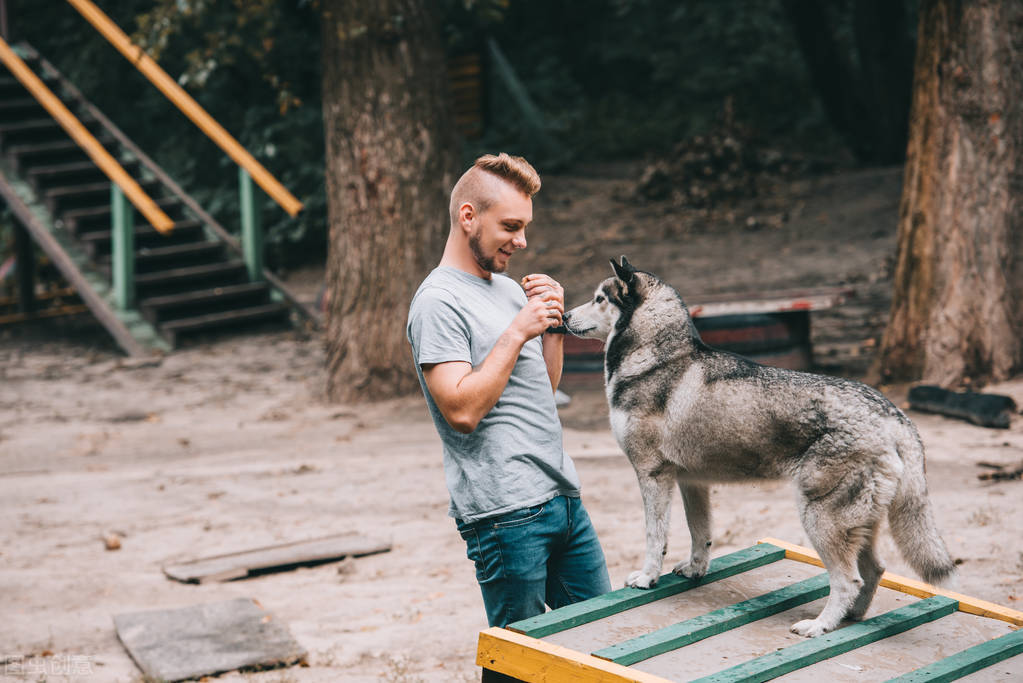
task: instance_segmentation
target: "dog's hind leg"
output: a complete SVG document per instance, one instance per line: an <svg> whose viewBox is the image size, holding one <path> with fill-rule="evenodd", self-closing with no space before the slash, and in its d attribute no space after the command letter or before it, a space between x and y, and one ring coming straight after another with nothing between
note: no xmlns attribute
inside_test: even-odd
<svg viewBox="0 0 1023 683"><path fill-rule="evenodd" d="M629 587L648 588L657 583L666 551L666 544L674 472L662 465L651 471L644 471L637 465L636 470L644 506L646 533L646 553L643 568L629 574L625 585Z"/></svg>
<svg viewBox="0 0 1023 683"><path fill-rule="evenodd" d="M856 621L862 620L873 599L885 568L876 556L876 547L878 532L880 524L879 523L871 529L870 537L860 550L857 559L859 572L863 581L863 585L847 615L848 619Z"/></svg>
<svg viewBox="0 0 1023 683"><path fill-rule="evenodd" d="M824 608L816 618L797 622L791 628L791 632L808 637L814 637L835 629L853 606L865 583L858 570L857 562L863 538L850 533L847 527L832 516L831 501L807 501L804 497L800 506L800 515L806 532L829 574L830 592Z"/></svg>
<svg viewBox="0 0 1023 683"><path fill-rule="evenodd" d="M675 574L691 578L699 578L706 574L709 562L711 539L711 510L708 486L686 482L679 478L679 486L681 493L687 522L691 536L691 555L689 561L677 564L672 570Z"/></svg>

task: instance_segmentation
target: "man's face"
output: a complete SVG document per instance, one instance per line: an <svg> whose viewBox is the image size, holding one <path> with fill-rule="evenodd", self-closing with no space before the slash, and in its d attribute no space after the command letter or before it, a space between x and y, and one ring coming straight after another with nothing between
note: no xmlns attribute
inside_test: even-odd
<svg viewBox="0 0 1023 683"><path fill-rule="evenodd" d="M469 244L476 262L483 270L493 273L502 273L506 271L510 257L514 252L527 246L525 231L532 218L532 199L509 185L503 185L496 201L485 211L477 215L476 224L469 238Z"/></svg>

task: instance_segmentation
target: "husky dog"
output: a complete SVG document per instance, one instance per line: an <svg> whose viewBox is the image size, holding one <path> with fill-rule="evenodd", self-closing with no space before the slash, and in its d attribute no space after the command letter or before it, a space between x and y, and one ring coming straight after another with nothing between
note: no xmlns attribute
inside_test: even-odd
<svg viewBox="0 0 1023 683"><path fill-rule="evenodd" d="M939 582L952 577L955 567L936 528L926 490L923 447L915 427L903 413L879 392L859 382L764 366L703 344L679 293L650 273L635 270L623 256L620 264L612 261L615 276L599 284L591 301L564 314L564 327L574 335L605 340L605 379L612 431L636 471L644 504L646 527L646 553L643 568L628 575L626 586L650 588L660 575L666 543L672 485L679 485L692 541L691 558L673 568L675 574L697 579L707 572L711 542L709 483L757 479L791 478L798 492L798 509L804 529L828 570L831 592L819 617L794 623L791 631L810 638L835 629L843 618L861 620L872 600L884 569L876 554L877 532L886 512L895 541L909 564L928 582Z"/></svg>

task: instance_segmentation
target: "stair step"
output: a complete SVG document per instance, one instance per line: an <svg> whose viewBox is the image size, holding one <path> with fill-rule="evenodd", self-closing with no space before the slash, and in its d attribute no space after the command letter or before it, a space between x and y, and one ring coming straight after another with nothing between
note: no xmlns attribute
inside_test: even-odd
<svg viewBox="0 0 1023 683"><path fill-rule="evenodd" d="M1 72L0 79L0 93L19 90L23 93L27 92L23 84L5 68ZM47 71L36 74L42 81L52 83L57 80L55 76ZM33 64L36 60L31 58L23 60L29 64Z"/></svg>
<svg viewBox="0 0 1023 683"><path fill-rule="evenodd" d="M152 309L157 309L181 305L186 305L204 302L212 299L225 300L230 300L238 297L270 290L265 282L249 282L240 284L191 291L178 294L150 297L140 301L140 306Z"/></svg>
<svg viewBox="0 0 1023 683"><path fill-rule="evenodd" d="M44 191L44 199L53 214L59 214L74 209L108 205L110 201L111 182L104 177L102 181L81 184L56 186ZM146 192L151 194L156 188L160 187L159 181L153 180L136 181Z"/></svg>
<svg viewBox="0 0 1023 683"><path fill-rule="evenodd" d="M196 241L202 237L202 223L197 220L183 220L175 222L173 230L168 234L159 233L151 224L136 224L134 228L136 248L154 245L162 245ZM85 244L95 258L105 253L109 253L111 242L111 231L108 225L107 229L83 232L77 236L78 240Z"/></svg>
<svg viewBox="0 0 1023 683"><path fill-rule="evenodd" d="M102 170L90 160L35 166L27 171L27 175L34 186L38 189L45 190L60 183L69 184L92 182L107 178Z"/></svg>
<svg viewBox="0 0 1023 683"><path fill-rule="evenodd" d="M0 123L0 143L6 144L16 142L36 142L53 140L66 136L64 129L53 119L48 117L5 123Z"/></svg>
<svg viewBox="0 0 1023 683"><path fill-rule="evenodd" d="M220 242L214 241L199 241L197 242L157 247L148 247L140 249L136 254L136 258L144 258L157 259L175 256L199 254L205 252L222 251L224 245Z"/></svg>
<svg viewBox="0 0 1023 683"><path fill-rule="evenodd" d="M5 147L9 144L36 143L62 140L68 138L68 134L56 120L47 115L42 117L5 123L0 123L0 141ZM92 115L85 113L76 117L91 133L97 122Z"/></svg>
<svg viewBox="0 0 1023 683"><path fill-rule="evenodd" d="M264 304L234 310L208 314L187 318L182 318L160 324L159 328L161 332L175 341L177 336L186 333L191 333L245 323L260 322L274 320L286 317L289 312L289 306L281 301Z"/></svg>
<svg viewBox="0 0 1023 683"><path fill-rule="evenodd" d="M26 171L38 165L61 163L85 160L89 159L85 152L71 139L39 143L27 143L12 146L7 152L8 156L17 170ZM100 142L104 142L104 138L100 138Z"/></svg>
<svg viewBox="0 0 1023 683"><path fill-rule="evenodd" d="M46 190L43 194L46 203L52 213L57 214L75 208L81 208L109 204L111 183L108 179L97 182L83 184L58 186Z"/></svg>
<svg viewBox="0 0 1023 683"><path fill-rule="evenodd" d="M165 320L192 318L210 313L267 303L269 300L270 288L265 282L251 282L239 284L184 292L179 294L151 297L139 301L139 306L145 316L155 323Z"/></svg>
<svg viewBox="0 0 1023 683"><path fill-rule="evenodd" d="M87 230L109 228L111 221L111 214L109 200L106 204L98 206L72 209L63 213L62 220L76 233ZM176 197L164 197L153 200L162 210L167 211L180 206L180 200Z"/></svg>
<svg viewBox="0 0 1023 683"><path fill-rule="evenodd" d="M154 296L184 292L190 289L208 288L243 283L247 278L247 270L243 261L235 259L216 263L180 267L135 275L135 284L139 298L148 298Z"/></svg>
<svg viewBox="0 0 1023 683"><path fill-rule="evenodd" d="M34 98L29 96L21 97L4 97L0 96L0 120L14 121L30 118L40 118L46 114L45 110L39 102Z"/></svg>
<svg viewBox="0 0 1023 683"><path fill-rule="evenodd" d="M137 275L161 270L165 271L174 266L182 267L214 262L220 259L224 253L224 246L221 242L211 241L199 241L195 242L138 248L135 254L135 267ZM108 268L112 257L108 254L97 258L97 262L103 267Z"/></svg>

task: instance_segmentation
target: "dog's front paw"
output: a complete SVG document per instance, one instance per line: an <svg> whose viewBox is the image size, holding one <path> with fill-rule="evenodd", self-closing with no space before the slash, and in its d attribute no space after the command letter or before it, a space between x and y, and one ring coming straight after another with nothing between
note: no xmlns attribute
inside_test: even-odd
<svg viewBox="0 0 1023 683"><path fill-rule="evenodd" d="M699 562L688 561L690 562L682 562L678 564L673 568L672 572L677 575L692 579L697 579L701 578L706 574L708 567L708 562L697 563Z"/></svg>
<svg viewBox="0 0 1023 683"><path fill-rule="evenodd" d="M643 589L647 589L653 587L657 582L657 576L648 574L641 570L631 572L625 583L626 587L633 587Z"/></svg>
<svg viewBox="0 0 1023 683"><path fill-rule="evenodd" d="M818 619L809 619L800 621L792 625L790 631L798 635L810 638L821 635L829 631L825 624Z"/></svg>

